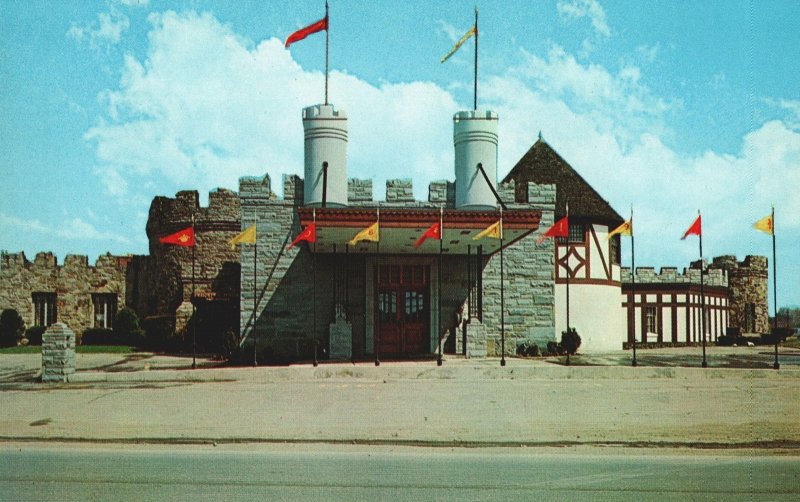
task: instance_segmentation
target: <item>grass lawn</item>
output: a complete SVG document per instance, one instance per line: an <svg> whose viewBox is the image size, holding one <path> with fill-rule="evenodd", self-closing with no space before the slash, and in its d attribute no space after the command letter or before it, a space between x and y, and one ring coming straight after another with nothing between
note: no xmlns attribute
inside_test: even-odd
<svg viewBox="0 0 800 502"><path fill-rule="evenodd" d="M103 345L82 345L76 347L76 353L131 353L136 352L136 348L134 347L123 345L119 346ZM36 354L41 353L41 346L25 346L23 347L18 347L0 348L0 354Z"/></svg>

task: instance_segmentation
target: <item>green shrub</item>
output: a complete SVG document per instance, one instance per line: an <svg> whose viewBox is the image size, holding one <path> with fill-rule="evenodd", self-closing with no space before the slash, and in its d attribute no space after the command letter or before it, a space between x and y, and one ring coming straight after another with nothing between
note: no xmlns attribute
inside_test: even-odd
<svg viewBox="0 0 800 502"><path fill-rule="evenodd" d="M141 328L137 314L132 309L125 307L118 311L114 318L113 330L118 338L126 338L133 332L141 330Z"/></svg>
<svg viewBox="0 0 800 502"><path fill-rule="evenodd" d="M42 341L43 333L46 331L47 327L43 326L33 326L35 327L28 328L25 332L25 337L29 340L29 345L41 345Z"/></svg>
<svg viewBox="0 0 800 502"><path fill-rule="evenodd" d="M126 344L124 340L119 340L111 329L103 328L88 328L82 333L81 340L81 345L87 346L92 345L124 345Z"/></svg>
<svg viewBox="0 0 800 502"><path fill-rule="evenodd" d="M538 345L532 342L526 341L517 346L517 355L525 357L539 357L541 354Z"/></svg>
<svg viewBox="0 0 800 502"><path fill-rule="evenodd" d="M562 349L560 344L554 341L548 341L545 355L549 356L562 355Z"/></svg>
<svg viewBox="0 0 800 502"><path fill-rule="evenodd" d="M137 314L131 308L125 307L118 311L114 319L113 337L118 341L113 344L126 344L139 347L144 346L146 342L145 335L145 331L141 326Z"/></svg>
<svg viewBox="0 0 800 502"><path fill-rule="evenodd" d="M18 312L14 309L4 309L0 315L0 347L9 347L16 346L18 341L24 333L25 329L25 324Z"/></svg>
<svg viewBox="0 0 800 502"><path fill-rule="evenodd" d="M565 354L574 355L577 351L581 344L581 339L577 332L575 328L568 328L567 331L562 332L561 344L560 345L562 350Z"/></svg>

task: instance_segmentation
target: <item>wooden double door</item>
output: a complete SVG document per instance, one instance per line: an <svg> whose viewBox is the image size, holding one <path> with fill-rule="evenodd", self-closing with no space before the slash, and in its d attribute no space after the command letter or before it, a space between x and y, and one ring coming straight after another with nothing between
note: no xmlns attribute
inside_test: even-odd
<svg viewBox="0 0 800 502"><path fill-rule="evenodd" d="M429 333L430 311L430 286L429 281L430 267L426 265L379 265L377 271L377 315L375 319L375 329L377 345L381 354L409 355L430 353Z"/></svg>

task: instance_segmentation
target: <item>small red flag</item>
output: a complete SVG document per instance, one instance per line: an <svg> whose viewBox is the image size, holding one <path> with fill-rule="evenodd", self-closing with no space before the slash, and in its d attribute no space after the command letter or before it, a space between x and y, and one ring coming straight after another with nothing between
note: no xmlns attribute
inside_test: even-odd
<svg viewBox="0 0 800 502"><path fill-rule="evenodd" d="M681 239L684 240L687 236L692 235L696 235L701 236L701 217L699 214L697 218L694 222L685 233Z"/></svg>
<svg viewBox="0 0 800 502"><path fill-rule="evenodd" d="M195 246L194 228L191 226L177 232L166 236L159 239L159 242L165 244L170 244L187 247Z"/></svg>
<svg viewBox="0 0 800 502"><path fill-rule="evenodd" d="M565 216L565 217L559 220L552 225L545 233L540 235L536 240L537 244L541 244L546 238L551 237L568 237L568 231L569 227L568 220L569 216Z"/></svg>
<svg viewBox="0 0 800 502"><path fill-rule="evenodd" d="M312 243L316 242L316 223L311 223L306 227L288 247L287 250L290 249L300 242L305 241Z"/></svg>
<svg viewBox="0 0 800 502"><path fill-rule="evenodd" d="M324 18L310 25L300 29L291 34L286 40L285 44L285 48L288 48L293 43L301 40L305 38L309 35L315 33L328 29L328 16L324 17Z"/></svg>
<svg viewBox="0 0 800 502"><path fill-rule="evenodd" d="M428 238L436 239L437 240L441 240L441 226L440 222L435 223L426 230L415 243L414 246L415 249L421 246L422 243Z"/></svg>

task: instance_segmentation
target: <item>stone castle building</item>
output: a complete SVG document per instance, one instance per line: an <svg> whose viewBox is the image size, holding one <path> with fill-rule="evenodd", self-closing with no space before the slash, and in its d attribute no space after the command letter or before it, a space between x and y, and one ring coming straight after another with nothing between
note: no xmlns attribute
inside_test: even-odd
<svg viewBox="0 0 800 502"><path fill-rule="evenodd" d="M126 305L126 270L133 257L105 255L99 257L94 266L90 266L85 255L67 255L62 266L58 264L55 256L51 253L38 252L33 262L28 261L24 253L11 253L3 252L0 256L0 310L12 308L19 313L27 326L48 326L57 321L81 328L113 328L113 319L119 307Z"/></svg>
<svg viewBox="0 0 800 502"><path fill-rule="evenodd" d="M432 357L444 351L477 356L511 355L522 342L546 346L570 326L579 331L584 352L613 350L633 340L658 343L692 343L701 339L700 265L678 274L676 269L637 268L634 288L630 270L620 266L620 236L606 237L623 219L541 136L497 184L497 115L490 111L458 111L453 118L454 179L430 182L426 200L414 200L411 179L388 180L383 198L375 199L371 180L347 179L347 115L330 104L304 108L304 177L284 175L280 197L268 176L240 178L238 193L220 188L210 193L208 207L201 207L197 191L180 191L174 198L158 196L152 201L147 224L149 256L101 257L93 268L83 256L68 256L61 267L51 254L40 253L32 264L21 254L3 254L0 264L0 308L16 308L29 326L64 321L78 334L90 326L111 327L114 312L125 304L136 311L149 334L169 339L176 331L185 341L190 331L197 334L198 350L213 350L225 333L237 333L244 348L277 360L332 358ZM748 256L743 263L724 255L703 269L707 338L712 341L734 326L748 332L767 332L766 258ZM196 247L164 245L158 239L193 225ZM537 242L536 237L565 216L569 216L568 236ZM257 242L232 249L227 241L254 224ZM480 239L482 231L496 229Z"/></svg>
<svg viewBox="0 0 800 502"><path fill-rule="evenodd" d="M673 345L702 342L702 338L701 297L705 298L705 325L706 341L711 342L726 334L730 328L735 328L742 334L756 334L769 332L767 296L767 258L759 256L747 256L744 261L738 263L734 256L721 256L713 259L710 265L700 261L692 263L690 268L678 273L677 268L663 267L657 275L652 267L637 267L634 281L629 267L622 268L622 303L627 319L627 342L650 343ZM703 287L701 292L701 272L703 276Z"/></svg>

